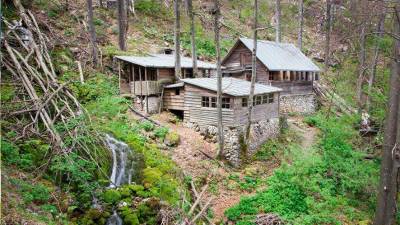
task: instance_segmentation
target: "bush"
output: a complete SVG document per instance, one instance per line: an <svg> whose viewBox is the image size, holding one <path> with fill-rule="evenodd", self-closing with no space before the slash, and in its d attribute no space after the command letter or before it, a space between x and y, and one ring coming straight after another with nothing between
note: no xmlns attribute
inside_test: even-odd
<svg viewBox="0 0 400 225"><path fill-rule="evenodd" d="M121 195L118 190L113 189L109 189L104 192L102 197L104 201L105 202L109 204L115 204L121 199Z"/></svg>
<svg viewBox="0 0 400 225"><path fill-rule="evenodd" d="M16 179L10 179L11 183L16 186L17 191L21 193L23 197L24 202L28 204L32 203L33 202L36 204L42 204L48 202L50 199L50 190L45 186L41 184L38 184L34 185L28 182L22 180Z"/></svg>
<svg viewBox="0 0 400 225"><path fill-rule="evenodd" d="M166 127L159 127L154 130L154 135L162 141L164 141L165 138L169 131L170 130Z"/></svg>
<svg viewBox="0 0 400 225"><path fill-rule="evenodd" d="M140 125L141 128L147 132L149 132L155 129L153 128L155 127L154 124L149 121L145 120L147 121L142 122Z"/></svg>
<svg viewBox="0 0 400 225"><path fill-rule="evenodd" d="M228 209L225 213L228 218L238 223L246 223L261 212L274 212L290 224L341 224L343 220L354 224L369 217L373 214L375 202L375 190L378 174L378 166L376 162L363 160L364 154L353 148L352 141L356 139L358 134L353 128L353 124L357 117L344 117L326 119L324 115L318 114L305 120L320 128L323 134L322 138L316 150L309 149L306 155L302 149L292 148L290 152L293 158L290 165L285 163L268 179L268 188L252 197L243 198L238 205Z"/></svg>
<svg viewBox="0 0 400 225"><path fill-rule="evenodd" d="M174 132L171 132L167 134L165 138L164 142L167 146L171 146L171 147L179 145L180 141L180 137L178 133Z"/></svg>

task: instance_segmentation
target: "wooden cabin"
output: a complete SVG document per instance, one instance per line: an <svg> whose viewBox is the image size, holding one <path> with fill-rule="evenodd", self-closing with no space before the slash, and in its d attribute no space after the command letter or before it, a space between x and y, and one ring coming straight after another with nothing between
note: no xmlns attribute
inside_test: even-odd
<svg viewBox="0 0 400 225"><path fill-rule="evenodd" d="M282 95L289 95L308 94L313 92L313 81L319 79L320 69L296 47L292 44L286 43L280 43L262 40L257 40L257 71L256 82L263 84L273 85L282 89ZM224 76L248 80L251 80L252 59L253 39L244 38L240 38L230 50L221 63L225 68L223 71Z"/></svg>
<svg viewBox="0 0 400 225"><path fill-rule="evenodd" d="M144 107L146 112L154 112L158 111L159 98L161 94L163 85L171 84L175 82L175 58L173 54L154 54L147 56L115 56L119 63L119 86L121 95L135 98L140 104L142 108ZM193 78L192 59L187 57L181 57L181 73L184 78ZM215 64L210 63L198 60L197 65L201 77L208 77L214 72L216 68Z"/></svg>
<svg viewBox="0 0 400 225"><path fill-rule="evenodd" d="M195 78L193 79L182 79L180 83L165 86L163 97L163 108L183 116L183 121L197 124L200 126L205 126L210 125L217 126L217 78ZM247 123L248 107L248 98L250 91L250 87L251 83L247 81L239 79L226 77L222 79L222 91L223 89L222 103L223 125L230 127L235 127L242 126ZM252 122L279 117L279 95L282 89L271 86L256 83L255 88L254 105L252 118Z"/></svg>

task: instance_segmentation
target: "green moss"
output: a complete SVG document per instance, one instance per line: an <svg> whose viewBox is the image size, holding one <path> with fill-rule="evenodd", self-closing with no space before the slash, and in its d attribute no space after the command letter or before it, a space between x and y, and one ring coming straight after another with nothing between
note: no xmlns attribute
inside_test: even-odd
<svg viewBox="0 0 400 225"><path fill-rule="evenodd" d="M15 90L13 86L9 85L1 84L0 89L0 100L4 105L4 102L9 101L13 99L15 95Z"/></svg>
<svg viewBox="0 0 400 225"><path fill-rule="evenodd" d="M114 189L109 189L104 192L102 197L103 197L104 202L108 203L109 204L115 204L121 199L121 195L120 192Z"/></svg>
<svg viewBox="0 0 400 225"><path fill-rule="evenodd" d="M171 132L169 132L166 136L164 142L167 146L171 146L171 147L179 145L180 142L180 138L179 134L173 131Z"/></svg>

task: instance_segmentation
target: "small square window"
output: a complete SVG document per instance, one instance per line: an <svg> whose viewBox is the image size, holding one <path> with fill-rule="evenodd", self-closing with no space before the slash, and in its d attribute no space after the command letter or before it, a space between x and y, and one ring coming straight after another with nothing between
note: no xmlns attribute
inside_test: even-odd
<svg viewBox="0 0 400 225"><path fill-rule="evenodd" d="M269 74L269 80L274 80L274 75L271 71Z"/></svg>
<svg viewBox="0 0 400 225"><path fill-rule="evenodd" d="M211 97L211 107L216 108L217 106L217 98L215 97Z"/></svg>
<svg viewBox="0 0 400 225"><path fill-rule="evenodd" d="M229 109L230 107L230 98L222 98L222 108L226 108Z"/></svg>
<svg viewBox="0 0 400 225"><path fill-rule="evenodd" d="M248 98L242 98L242 107L248 107Z"/></svg>
<svg viewBox="0 0 400 225"><path fill-rule="evenodd" d="M207 97L203 96L202 99L202 107L209 107L210 106L209 97Z"/></svg>
<svg viewBox="0 0 400 225"><path fill-rule="evenodd" d="M268 95L268 103L273 103L274 101L274 95L275 94L271 93L269 94Z"/></svg>
<svg viewBox="0 0 400 225"><path fill-rule="evenodd" d="M179 89L175 89L175 95L180 95L180 89L178 88Z"/></svg>
<svg viewBox="0 0 400 225"><path fill-rule="evenodd" d="M262 104L262 96L256 96L256 105L258 105Z"/></svg>
<svg viewBox="0 0 400 225"><path fill-rule="evenodd" d="M267 95L263 95L262 98L262 104L264 104L268 103L269 97L268 93Z"/></svg>

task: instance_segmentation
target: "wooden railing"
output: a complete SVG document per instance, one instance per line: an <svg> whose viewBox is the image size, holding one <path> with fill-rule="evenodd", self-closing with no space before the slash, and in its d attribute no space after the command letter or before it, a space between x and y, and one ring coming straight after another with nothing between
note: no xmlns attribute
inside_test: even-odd
<svg viewBox="0 0 400 225"><path fill-rule="evenodd" d="M157 81L136 81L130 83L131 91L134 95L146 95L159 94L161 91L161 89Z"/></svg>

